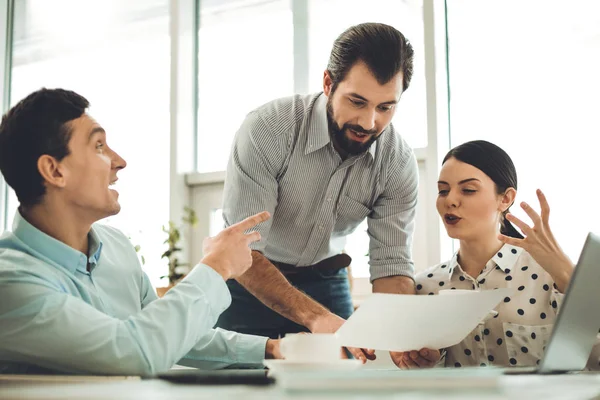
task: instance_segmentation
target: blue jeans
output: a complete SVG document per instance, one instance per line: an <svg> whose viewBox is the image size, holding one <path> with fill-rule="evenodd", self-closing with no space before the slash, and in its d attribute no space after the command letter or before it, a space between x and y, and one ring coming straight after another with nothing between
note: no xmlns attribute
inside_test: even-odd
<svg viewBox="0 0 600 400"><path fill-rule="evenodd" d="M218 319L216 326L225 329L237 332L275 338L281 337L288 333L308 332L307 328L292 322L266 306L244 288L236 280L228 280L227 284L232 295L232 304ZM292 285L340 317L346 319L353 313L353 308L347 272L347 268L334 271L312 271L286 277Z"/></svg>

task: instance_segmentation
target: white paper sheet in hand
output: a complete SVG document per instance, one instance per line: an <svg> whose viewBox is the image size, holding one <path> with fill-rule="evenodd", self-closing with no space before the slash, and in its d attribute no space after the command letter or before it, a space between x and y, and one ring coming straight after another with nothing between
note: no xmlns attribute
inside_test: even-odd
<svg viewBox="0 0 600 400"><path fill-rule="evenodd" d="M342 345L350 347L368 348L395 351L406 351L427 348L439 349L455 345L464 339L487 315L503 299L512 293L513 289L498 289L482 291L461 291L455 294L439 295L409 295L375 294L366 299L356 311L337 332Z"/></svg>

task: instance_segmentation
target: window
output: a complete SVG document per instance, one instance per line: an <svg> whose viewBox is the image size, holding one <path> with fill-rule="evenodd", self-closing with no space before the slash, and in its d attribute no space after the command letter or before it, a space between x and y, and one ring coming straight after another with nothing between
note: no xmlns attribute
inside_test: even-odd
<svg viewBox="0 0 600 400"><path fill-rule="evenodd" d="M128 161L128 167L120 173L117 187L120 193L121 213L105 220L131 237L134 244L139 244L146 261L145 269L155 285L167 266L160 259L164 237L161 226L169 220L169 152L169 97L170 53L168 0L131 0L124 2L117 0L86 1L72 0L16 0L15 10L11 99L13 105L28 94L42 87L71 89L85 96L91 103L90 113L107 129L109 144ZM10 208L8 217L11 221L18 203L12 194L9 204Z"/></svg>
<svg viewBox="0 0 600 400"><path fill-rule="evenodd" d="M587 231L599 231L600 218L596 212L600 189L596 183L597 159L597 140L600 123L598 112L600 105L600 4L586 0L564 1L528 1L506 0L502 1L448 0L448 20L451 137L452 146L474 139L487 139L506 150L513 160L517 169L519 180L517 201L511 210L526 222L530 220L518 205L523 200L539 210L535 189L540 188L546 193L552 210L550 220L555 236L569 256L576 262Z"/></svg>
<svg viewBox="0 0 600 400"><path fill-rule="evenodd" d="M293 94L293 32L292 15L289 1L283 0L260 1L256 0L200 1L200 21L198 53L198 172L225 171L233 137L247 114L257 107L274 99Z"/></svg>
<svg viewBox="0 0 600 400"><path fill-rule="evenodd" d="M223 217L221 208L215 209L213 208L210 213L209 236L213 237L217 235L223 228Z"/></svg>
<svg viewBox="0 0 600 400"><path fill-rule="evenodd" d="M322 74L326 67L330 50L335 38L347 28L357 23L374 21L386 23L396 27L408 37L415 49L415 70L410 88L403 96L393 122L402 135L414 148L427 146L422 0L378 0L367 2L360 0L307 0L309 24L307 28L293 26L293 16L289 1L275 0L231 0L219 1L200 1L198 96L198 173L225 170L233 137L247 113L257 107L274 99L294 94L294 57L308 57L309 71L296 71L296 75L307 75L311 92L322 91ZM294 28L302 36L301 29L308 29L308 54L296 53L294 49Z"/></svg>

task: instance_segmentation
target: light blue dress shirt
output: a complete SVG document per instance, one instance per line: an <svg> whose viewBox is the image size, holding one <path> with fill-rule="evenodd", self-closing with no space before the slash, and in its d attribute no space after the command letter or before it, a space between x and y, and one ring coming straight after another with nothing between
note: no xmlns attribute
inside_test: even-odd
<svg viewBox="0 0 600 400"><path fill-rule="evenodd" d="M219 315L230 305L231 297L221 275L202 263L162 298L158 299L146 275L142 270L133 246L121 232L109 226L94 224L89 234L89 257L40 231L29 223L17 211L12 230L0 236L0 373L34 373L45 370L67 373L135 375L148 375L167 370L176 363L188 366L211 369L233 366L259 366L263 359L267 338L240 334L219 329L212 329Z"/></svg>

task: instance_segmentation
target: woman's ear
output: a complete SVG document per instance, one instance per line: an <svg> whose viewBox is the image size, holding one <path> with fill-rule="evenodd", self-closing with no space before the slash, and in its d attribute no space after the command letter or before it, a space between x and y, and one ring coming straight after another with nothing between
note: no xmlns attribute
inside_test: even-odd
<svg viewBox="0 0 600 400"><path fill-rule="evenodd" d="M516 196L517 193L515 189L511 187L509 187L501 197L501 201L499 205L499 210L503 213L508 210L510 206L514 203Z"/></svg>

